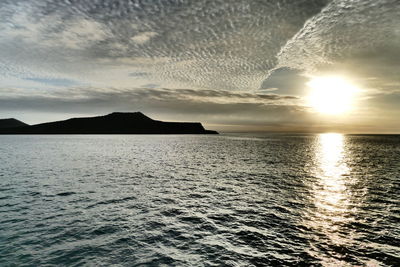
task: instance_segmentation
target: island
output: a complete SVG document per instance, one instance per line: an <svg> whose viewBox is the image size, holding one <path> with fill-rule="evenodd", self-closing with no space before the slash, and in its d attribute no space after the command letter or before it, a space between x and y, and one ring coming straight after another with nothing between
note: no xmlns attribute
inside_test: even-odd
<svg viewBox="0 0 400 267"><path fill-rule="evenodd" d="M0 129L8 128L12 128L28 126L28 124L26 124L18 120L13 118L8 118L10 119L0 119Z"/></svg>
<svg viewBox="0 0 400 267"><path fill-rule="evenodd" d="M65 120L32 125L28 125L15 119L6 119L0 120L0 134L218 134L218 132L210 130L206 130L201 123L195 122L165 122L152 119L140 112L116 112L103 116L89 117L73 118Z"/></svg>

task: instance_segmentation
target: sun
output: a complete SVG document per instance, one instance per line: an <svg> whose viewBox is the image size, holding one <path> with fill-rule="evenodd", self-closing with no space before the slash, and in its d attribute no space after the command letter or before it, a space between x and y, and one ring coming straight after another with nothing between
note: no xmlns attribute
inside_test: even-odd
<svg viewBox="0 0 400 267"><path fill-rule="evenodd" d="M351 111L354 105L354 99L355 95L359 90L357 87L343 77L335 76L323 76L319 77L313 77L307 84L310 90L307 99L308 103L312 108L321 113L334 115L341 114Z"/></svg>

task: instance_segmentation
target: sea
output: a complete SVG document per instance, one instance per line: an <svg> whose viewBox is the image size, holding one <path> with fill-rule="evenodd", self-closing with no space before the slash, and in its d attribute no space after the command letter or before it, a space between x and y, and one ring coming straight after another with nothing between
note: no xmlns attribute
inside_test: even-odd
<svg viewBox="0 0 400 267"><path fill-rule="evenodd" d="M323 134L232 134L208 135L0 135L0 266L280 266L400 266L400 135L348 135L327 133Z"/></svg>

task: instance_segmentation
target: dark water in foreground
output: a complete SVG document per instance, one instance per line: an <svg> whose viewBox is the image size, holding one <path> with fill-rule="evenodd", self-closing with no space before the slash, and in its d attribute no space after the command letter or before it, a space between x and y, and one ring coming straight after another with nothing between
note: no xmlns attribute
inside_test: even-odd
<svg viewBox="0 0 400 267"><path fill-rule="evenodd" d="M268 135L260 136L0 136L0 266L254 266L298 265L331 266L400 266L400 136L348 136L325 134L302 136Z"/></svg>

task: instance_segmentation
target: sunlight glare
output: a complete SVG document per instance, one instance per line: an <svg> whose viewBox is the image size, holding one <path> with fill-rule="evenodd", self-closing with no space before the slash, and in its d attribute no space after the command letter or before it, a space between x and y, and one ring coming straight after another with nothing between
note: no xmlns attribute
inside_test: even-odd
<svg viewBox="0 0 400 267"><path fill-rule="evenodd" d="M308 104L317 111L321 113L334 115L337 114L341 114L350 111L353 107L354 103L353 102L355 94L360 90L344 78L335 76L327 76L325 77L315 77L310 80L307 84L311 90L308 96Z"/></svg>

